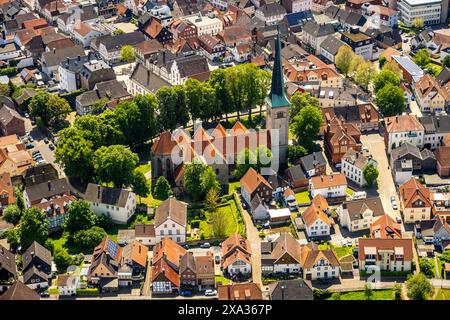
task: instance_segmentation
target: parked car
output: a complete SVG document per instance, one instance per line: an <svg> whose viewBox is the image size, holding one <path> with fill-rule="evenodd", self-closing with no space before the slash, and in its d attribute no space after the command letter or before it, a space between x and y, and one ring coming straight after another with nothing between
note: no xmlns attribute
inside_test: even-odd
<svg viewBox="0 0 450 320"><path fill-rule="evenodd" d="M205 292L205 296L215 296L217 295L217 291L215 290L206 290Z"/></svg>
<svg viewBox="0 0 450 320"><path fill-rule="evenodd" d="M24 114L25 118L29 118L29 115L26 111Z"/></svg>
<svg viewBox="0 0 450 320"><path fill-rule="evenodd" d="M211 246L209 242L204 242L206 243L203 243L199 246L202 248L210 248Z"/></svg>
<svg viewBox="0 0 450 320"><path fill-rule="evenodd" d="M189 245L188 244L184 244L183 246L187 251L189 249Z"/></svg>
<svg viewBox="0 0 450 320"><path fill-rule="evenodd" d="M397 216L396 218L396 222L400 224L402 223L402 221L401 217Z"/></svg>
<svg viewBox="0 0 450 320"><path fill-rule="evenodd" d="M48 138L44 138L44 143L46 144L50 143L49 142Z"/></svg>
<svg viewBox="0 0 450 320"><path fill-rule="evenodd" d="M50 297L50 293L48 291L44 291L40 293L40 296L46 298Z"/></svg>
<svg viewBox="0 0 450 320"><path fill-rule="evenodd" d="M45 164L46 162L46 160L45 159L41 159L36 162L39 164Z"/></svg>
<svg viewBox="0 0 450 320"><path fill-rule="evenodd" d="M34 142L34 139L30 134L29 138L29 142Z"/></svg>
<svg viewBox="0 0 450 320"><path fill-rule="evenodd" d="M216 255L215 258L215 262L216 264L220 264L220 256Z"/></svg>
<svg viewBox="0 0 450 320"><path fill-rule="evenodd" d="M50 150L54 150L55 148L56 147L52 144L50 144L49 147Z"/></svg>
<svg viewBox="0 0 450 320"><path fill-rule="evenodd" d="M184 290L180 291L180 294L181 296L190 297L193 295L192 291L188 290Z"/></svg>
<svg viewBox="0 0 450 320"><path fill-rule="evenodd" d="M31 143L29 143L26 145L26 149L30 149L34 147L35 146Z"/></svg>

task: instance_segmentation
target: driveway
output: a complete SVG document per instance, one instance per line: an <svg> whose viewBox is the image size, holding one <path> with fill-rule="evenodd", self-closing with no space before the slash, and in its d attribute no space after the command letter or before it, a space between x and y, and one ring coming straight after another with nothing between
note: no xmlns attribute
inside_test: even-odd
<svg viewBox="0 0 450 320"><path fill-rule="evenodd" d="M261 265L261 241L259 237L259 233L257 229L253 223L252 218L246 210L242 210L246 228L246 235L251 245L252 255L251 253L252 267L252 281L262 286Z"/></svg>
<svg viewBox="0 0 450 320"><path fill-rule="evenodd" d="M378 164L379 175L377 183L377 190L365 189L369 196L380 196L384 209L386 214L390 215L394 219L401 216L399 210L393 210L390 199L391 195L395 197L398 205L400 204L395 185L391 172L388 161L385 149L385 143L383 137L376 133L365 135L360 136L363 146L367 147Z"/></svg>

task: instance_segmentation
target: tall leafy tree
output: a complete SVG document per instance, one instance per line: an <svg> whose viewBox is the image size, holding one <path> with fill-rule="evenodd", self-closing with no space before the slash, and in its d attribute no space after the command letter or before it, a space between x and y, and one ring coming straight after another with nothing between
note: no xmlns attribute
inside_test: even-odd
<svg viewBox="0 0 450 320"><path fill-rule="evenodd" d="M97 217L90 207L89 203L83 200L78 200L71 203L68 208L66 220L64 226L65 231L68 231L71 235L81 230L86 230L91 228L96 225Z"/></svg>
<svg viewBox="0 0 450 320"><path fill-rule="evenodd" d="M320 109L314 106L306 106L295 116L291 120L291 129L300 144L310 151L312 151L313 147L313 141L319 132L320 128L323 124L323 120L322 113Z"/></svg>
<svg viewBox="0 0 450 320"><path fill-rule="evenodd" d="M290 99L291 106L290 107L290 116L292 117L296 115L300 112L300 110L306 106L310 106L310 105L314 106L318 108L320 107L320 101L306 92L296 92Z"/></svg>
<svg viewBox="0 0 450 320"><path fill-rule="evenodd" d="M157 180L153 189L153 197L160 200L165 200L171 196L172 194L172 190L170 185L168 181L164 176L160 176Z"/></svg>
<svg viewBox="0 0 450 320"><path fill-rule="evenodd" d="M366 61L360 64L355 72L355 76L354 76L356 83L362 87L366 92L369 88L369 86L376 74L376 71L373 65L370 61Z"/></svg>
<svg viewBox="0 0 450 320"><path fill-rule="evenodd" d="M247 148L246 148L240 152L237 157L237 165L234 174L237 179L239 179L244 176L250 167L257 169L257 157L254 152L253 152Z"/></svg>
<svg viewBox="0 0 450 320"><path fill-rule="evenodd" d="M124 62L133 62L135 59L135 52L134 48L130 45L126 45L122 47L120 51L120 60Z"/></svg>
<svg viewBox="0 0 450 320"><path fill-rule="evenodd" d="M133 171L136 167L138 160L138 156L127 148L121 145L115 145L107 147L102 147L95 151L93 160L95 171L100 181L108 183L112 182L115 188L119 188L130 185L133 180Z"/></svg>
<svg viewBox="0 0 450 320"><path fill-rule="evenodd" d="M132 184L132 188L133 192L139 196L140 203L141 201L141 197L147 197L147 196L150 192L149 184L148 183L146 179L144 174L140 171L136 169L133 171Z"/></svg>
<svg viewBox="0 0 450 320"><path fill-rule="evenodd" d="M187 125L190 119L190 116L187 104L187 101L185 87L181 85L176 85L172 87L172 89L176 97L176 103L175 101L176 109L176 113L175 111L176 119L178 124L183 127Z"/></svg>
<svg viewBox="0 0 450 320"><path fill-rule="evenodd" d="M31 115L37 119L42 126L48 127L53 125L64 120L71 111L70 106L66 100L62 98L55 94L50 94L45 91L39 91L30 101L29 106L31 110Z"/></svg>
<svg viewBox="0 0 450 320"><path fill-rule="evenodd" d="M433 286L423 273L419 273L412 276L406 281L407 293L408 297L413 300L426 300L430 298L434 290Z"/></svg>
<svg viewBox="0 0 450 320"><path fill-rule="evenodd" d="M365 179L369 187L372 187L376 181L378 177L379 173L377 168L371 163L367 165L366 165L363 170L364 179Z"/></svg>
<svg viewBox="0 0 450 320"><path fill-rule="evenodd" d="M142 144L149 140L157 135L158 131L158 124L156 115L157 103L158 103L155 95L151 94L147 94L145 95L138 95L134 97L134 101L139 111L139 118L137 122L137 131L138 136L135 137L137 144Z"/></svg>
<svg viewBox="0 0 450 320"><path fill-rule="evenodd" d="M428 52L428 49L423 48L425 49L421 49L415 54L414 58L414 62L421 67L424 67L431 62L429 50Z"/></svg>
<svg viewBox="0 0 450 320"><path fill-rule="evenodd" d="M211 166L207 166L201 175L200 180L200 186L203 198L209 191L213 189L219 192L221 188L215 172L214 171Z"/></svg>
<svg viewBox="0 0 450 320"><path fill-rule="evenodd" d="M350 72L351 74L351 64L353 57L354 59L354 54L352 50L349 46L344 45L339 49L335 59L335 63L338 69L347 76Z"/></svg>
<svg viewBox="0 0 450 320"><path fill-rule="evenodd" d="M44 212L34 207L30 207L23 212L20 222L18 232L21 247L25 250L35 241L43 245L45 244L48 236L48 221L46 217Z"/></svg>
<svg viewBox="0 0 450 320"><path fill-rule="evenodd" d="M162 127L163 130L174 130L178 124L176 115L177 97L175 93L171 88L167 87L161 87L156 93L158 104L158 109L159 117L158 121Z"/></svg>
<svg viewBox="0 0 450 320"><path fill-rule="evenodd" d="M16 225L19 223L22 213L22 212L19 207L15 204L11 204L13 205L10 205L4 209L3 214L3 220L9 223Z"/></svg>
<svg viewBox="0 0 450 320"><path fill-rule="evenodd" d="M221 113L225 115L227 122L228 120L228 114L232 112L233 110L229 100L229 94L227 89L226 78L226 70L219 68L214 70L213 71L209 79L209 83L214 90L216 97L216 101L221 111Z"/></svg>
<svg viewBox="0 0 450 320"><path fill-rule="evenodd" d="M387 69L383 69L380 73L376 75L373 81L374 85L374 91L377 92L381 89L388 84L391 84L395 86L399 86L400 84L400 78L392 71Z"/></svg>
<svg viewBox="0 0 450 320"><path fill-rule="evenodd" d="M93 173L93 154L94 154L92 142L85 139L73 128L68 128L63 130L62 131L55 153L56 162L64 168L66 175L79 177L85 183Z"/></svg>
<svg viewBox="0 0 450 320"><path fill-rule="evenodd" d="M404 95L402 89L391 84L387 84L387 85L377 92L376 99L376 103L383 116L386 117L401 114L405 109L405 104Z"/></svg>

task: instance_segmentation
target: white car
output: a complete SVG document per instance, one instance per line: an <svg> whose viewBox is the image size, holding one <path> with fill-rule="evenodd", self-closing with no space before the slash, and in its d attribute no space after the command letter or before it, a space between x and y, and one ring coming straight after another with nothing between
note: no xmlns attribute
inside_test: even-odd
<svg viewBox="0 0 450 320"><path fill-rule="evenodd" d="M205 292L205 296L216 296L217 294L217 290L206 290Z"/></svg>

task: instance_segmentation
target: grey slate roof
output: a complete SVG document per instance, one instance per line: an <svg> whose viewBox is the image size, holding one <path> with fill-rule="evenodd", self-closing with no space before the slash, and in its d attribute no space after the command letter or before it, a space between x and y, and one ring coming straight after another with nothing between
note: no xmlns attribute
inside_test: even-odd
<svg viewBox="0 0 450 320"><path fill-rule="evenodd" d="M443 68L443 69L436 78L436 80L440 86L443 86L447 84L450 80L450 70L446 67Z"/></svg>
<svg viewBox="0 0 450 320"><path fill-rule="evenodd" d="M68 47L57 50L46 52L43 53L43 61L45 65L45 66L49 67L58 65L68 57L69 58L73 58L79 56L77 55L84 56L85 54L83 47L79 45L77 46Z"/></svg>
<svg viewBox="0 0 450 320"><path fill-rule="evenodd" d="M332 35L330 35L321 43L320 47L322 48L329 53L334 56L337 55L338 52L341 47L346 45L346 43L341 40L337 38Z"/></svg>
<svg viewBox="0 0 450 320"><path fill-rule="evenodd" d="M25 252L22 256L22 262L24 271L29 266L33 259L33 255L41 260L51 267L52 263L52 256L51 252L40 244L38 242L34 241L32 244Z"/></svg>
<svg viewBox="0 0 450 320"><path fill-rule="evenodd" d="M344 202L342 205L343 209L347 209L348 211L350 220L353 221L363 219L363 213L368 209L373 212L374 218L385 214L383 206L380 197L374 198L369 198Z"/></svg>
<svg viewBox="0 0 450 320"><path fill-rule="evenodd" d="M0 105L0 123L1 123L6 126L7 125L15 118L19 119L23 121L22 117L13 109L10 108L4 105Z"/></svg>
<svg viewBox="0 0 450 320"><path fill-rule="evenodd" d="M7 291L1 295L0 296L0 300L24 300L28 301L35 300L40 300L40 297L38 293L31 289L23 283L19 281L17 281L10 287L9 287Z"/></svg>
<svg viewBox="0 0 450 320"><path fill-rule="evenodd" d="M393 149L391 154L391 158L395 161L400 158L403 158L405 155L410 154L414 156L416 158L420 160L424 160L429 158L434 159L435 159L435 157L434 153L427 149L423 149L421 152L420 149L414 145L408 142L406 142L398 147L398 148Z"/></svg>
<svg viewBox="0 0 450 320"><path fill-rule="evenodd" d="M425 116L418 118L419 122L424 126L426 134L427 133L450 133L450 116L436 116L433 115L429 116Z"/></svg>
<svg viewBox="0 0 450 320"><path fill-rule="evenodd" d="M96 203L100 203L124 208L126 205L128 197L130 193L129 190L114 188L100 186L96 184L89 183L85 193L85 200Z"/></svg>
<svg viewBox="0 0 450 320"><path fill-rule="evenodd" d="M33 266L26 271L23 276L23 279L26 284L30 284L30 280L32 277L36 275L37 276L43 280L46 281L48 281L49 277L46 273Z"/></svg>
<svg viewBox="0 0 450 320"><path fill-rule="evenodd" d="M122 46L129 45L134 46L141 42L145 41L145 37L143 33L139 31L134 31L136 32L126 33L122 34L113 36L114 35L107 35L97 38L97 44L103 44L108 51L116 51L120 50Z"/></svg>
<svg viewBox="0 0 450 320"><path fill-rule="evenodd" d="M269 288L270 292L271 300L313 300L313 288L311 282L307 280L299 279L294 279L292 280L282 280L269 284Z"/></svg>
<svg viewBox="0 0 450 320"><path fill-rule="evenodd" d="M326 161L324 157L322 152L315 152L301 158L300 159L301 162L305 170L308 171L314 169L317 164L326 164Z"/></svg>
<svg viewBox="0 0 450 320"><path fill-rule="evenodd" d="M305 32L311 35L312 36L317 38L329 35L334 33L335 31L333 26L329 24L319 24L314 21L308 21L303 27L303 32Z"/></svg>
<svg viewBox="0 0 450 320"><path fill-rule="evenodd" d="M115 79L111 80L97 83L94 89L83 93L76 98L77 103L82 106L89 106L93 105L96 101L101 99L106 98L110 100L129 96L129 94L121 83Z"/></svg>
<svg viewBox="0 0 450 320"><path fill-rule="evenodd" d="M258 10L262 12L262 13L265 17L269 17L279 15L286 15L286 9L280 4L276 2L270 2L272 3L267 3L259 8Z"/></svg>
<svg viewBox="0 0 450 320"><path fill-rule="evenodd" d="M70 194L70 189L68 184L65 178L54 180L47 182L45 182L28 187L27 186L25 190L28 196L30 202L40 201L42 199L47 198L64 193Z"/></svg>
<svg viewBox="0 0 450 320"><path fill-rule="evenodd" d="M151 92L155 92L162 87L166 86L171 88L171 84L166 81L155 74L150 70L145 67L142 63L137 63L134 69L130 78L146 88Z"/></svg>
<svg viewBox="0 0 450 320"><path fill-rule="evenodd" d="M18 276L17 275L17 268L16 264L15 255L8 250L2 246L0 244L0 270L4 269L10 273L14 277Z"/></svg>
<svg viewBox="0 0 450 320"><path fill-rule="evenodd" d="M207 72L209 72L209 69L207 60L205 57L198 55L191 55L193 56L184 57L173 60L168 64L168 69L170 69L175 60L180 72L180 78L188 77Z"/></svg>

